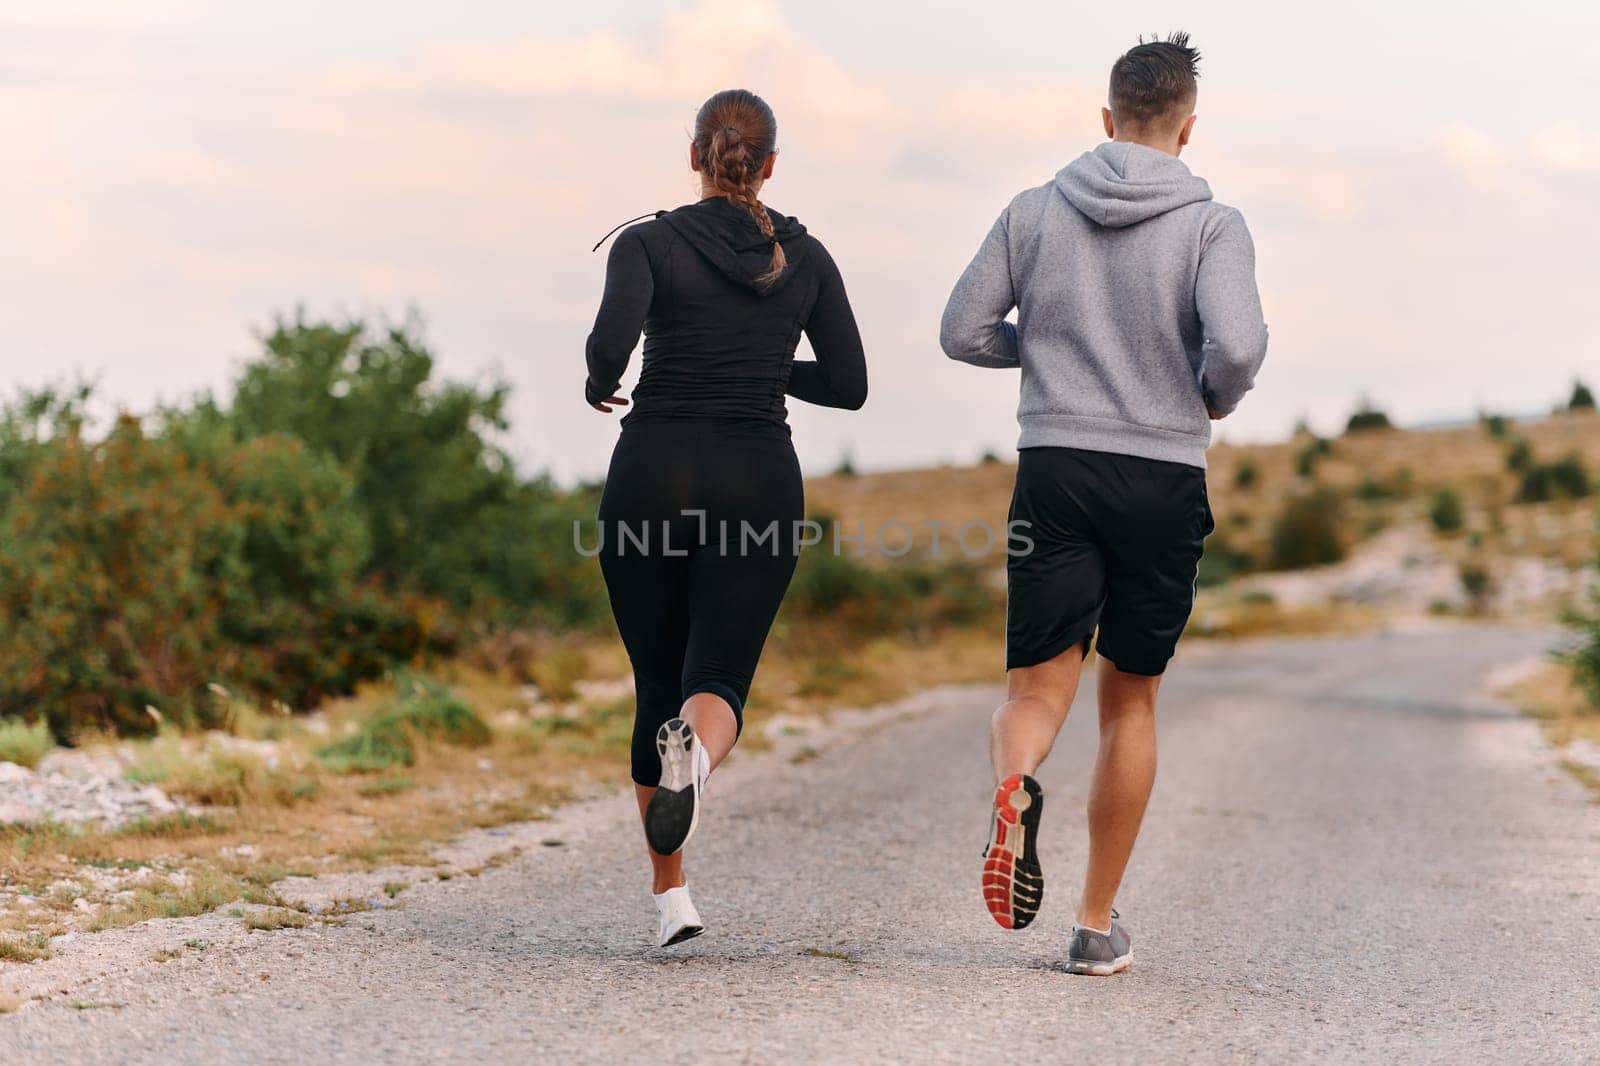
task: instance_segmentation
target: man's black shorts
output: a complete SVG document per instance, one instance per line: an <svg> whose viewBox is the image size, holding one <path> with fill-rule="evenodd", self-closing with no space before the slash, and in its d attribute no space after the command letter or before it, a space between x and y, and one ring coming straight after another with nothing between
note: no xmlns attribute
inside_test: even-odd
<svg viewBox="0 0 1600 1066"><path fill-rule="evenodd" d="M1191 611L1203 541L1213 528L1203 469L1178 463L1061 447L1041 447L1021 450L1010 518L1029 525L1016 531L1033 542L1032 551L1008 559L1007 670L1048 661L1081 641L1087 655L1087 639L1099 627L1098 653L1124 672L1153 676L1163 673Z"/></svg>

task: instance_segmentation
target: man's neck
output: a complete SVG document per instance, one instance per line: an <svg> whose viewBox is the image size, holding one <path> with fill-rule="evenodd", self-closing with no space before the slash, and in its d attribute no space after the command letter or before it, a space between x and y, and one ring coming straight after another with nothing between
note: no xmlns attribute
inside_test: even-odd
<svg viewBox="0 0 1600 1066"><path fill-rule="evenodd" d="M1113 139L1118 143L1128 143L1139 144L1176 157L1180 155L1182 147L1175 138L1164 140L1155 140L1132 136L1119 136Z"/></svg>

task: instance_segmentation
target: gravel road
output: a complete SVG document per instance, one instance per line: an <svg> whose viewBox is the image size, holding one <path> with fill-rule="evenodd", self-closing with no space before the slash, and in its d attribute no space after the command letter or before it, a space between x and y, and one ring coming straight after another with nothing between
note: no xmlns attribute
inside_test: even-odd
<svg viewBox="0 0 1600 1066"><path fill-rule="evenodd" d="M553 841L479 877L423 884L404 893L405 908L359 915L344 926L240 935L162 966L104 948L103 976L0 1020L0 1061L165 1063L886 1061L1325 1062L1595 1061L1600 1058L1600 811L1558 767L1531 724L1480 692L1491 667L1540 653L1551 632L1483 626L1195 648L1173 669L1163 693L1160 779L1119 907L1134 935L1135 968L1116 979L1075 978L1058 971L1084 852L1082 807L1093 746L1092 692L1086 691L1041 779L1048 798L1041 848L1048 883L1041 920L1020 934L1000 931L981 908L977 885L989 793L983 735L998 689L955 689L858 723L849 740L810 758L740 754L716 779L692 853L691 881L710 934L669 952L650 946L653 918L630 800L618 794L515 832Z"/></svg>

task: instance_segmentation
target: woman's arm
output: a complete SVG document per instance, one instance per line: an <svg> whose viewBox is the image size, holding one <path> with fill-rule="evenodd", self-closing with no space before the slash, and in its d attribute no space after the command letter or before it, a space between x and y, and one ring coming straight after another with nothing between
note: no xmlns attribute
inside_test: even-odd
<svg viewBox="0 0 1600 1066"><path fill-rule="evenodd" d="M867 394L867 375L861 337L837 266L819 242L814 242L810 251L821 274L817 301L805 326L805 333L816 356L815 360L796 360L792 366L786 393L805 402L828 407L857 410L864 405Z"/></svg>
<svg viewBox="0 0 1600 1066"><path fill-rule="evenodd" d="M636 227L622 232L609 253L602 299L586 348L588 375L585 386L585 400L595 407L616 399L615 394L632 352L638 342L653 295L653 277L649 257Z"/></svg>

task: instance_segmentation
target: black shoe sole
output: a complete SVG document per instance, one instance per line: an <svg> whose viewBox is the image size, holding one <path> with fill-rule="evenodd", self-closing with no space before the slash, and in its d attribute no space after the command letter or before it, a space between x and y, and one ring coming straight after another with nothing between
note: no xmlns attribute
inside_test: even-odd
<svg viewBox="0 0 1600 1066"><path fill-rule="evenodd" d="M673 718L658 730L656 742L662 770L659 784L645 811L644 826L648 844L657 854L672 855L683 848L696 827L699 803L697 776L694 769L696 741L691 727L681 719Z"/></svg>

